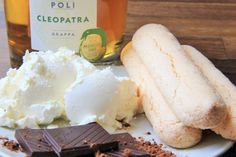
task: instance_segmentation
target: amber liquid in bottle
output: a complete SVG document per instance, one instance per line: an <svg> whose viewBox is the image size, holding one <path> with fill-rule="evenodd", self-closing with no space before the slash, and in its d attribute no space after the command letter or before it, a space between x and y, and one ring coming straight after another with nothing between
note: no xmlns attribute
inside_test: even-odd
<svg viewBox="0 0 236 157"><path fill-rule="evenodd" d="M4 0L4 4L6 17L7 26L8 40L10 52L11 66L14 67L19 67L22 63L22 58L26 50L32 51L31 45L30 28L29 4L29 0ZM107 35L107 43L105 55L103 57L100 62L108 63L118 59L119 56L120 46L121 45L125 29L126 18L127 0L115 0L117 1L109 0L97 0L97 27L104 29Z"/></svg>

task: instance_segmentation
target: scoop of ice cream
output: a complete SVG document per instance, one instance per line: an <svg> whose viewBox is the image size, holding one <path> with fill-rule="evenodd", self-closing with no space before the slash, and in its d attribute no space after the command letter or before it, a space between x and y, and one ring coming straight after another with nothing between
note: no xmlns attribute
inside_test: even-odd
<svg viewBox="0 0 236 157"><path fill-rule="evenodd" d="M108 68L103 70L98 70L88 75L68 89L65 95L65 106L66 114L69 119L72 123L85 124L91 122L96 121L105 126L110 127L121 128L121 123L117 120L123 120L129 122L133 117L137 110L137 104L138 98L136 94L136 86L131 80L118 78L112 73L111 69Z"/></svg>

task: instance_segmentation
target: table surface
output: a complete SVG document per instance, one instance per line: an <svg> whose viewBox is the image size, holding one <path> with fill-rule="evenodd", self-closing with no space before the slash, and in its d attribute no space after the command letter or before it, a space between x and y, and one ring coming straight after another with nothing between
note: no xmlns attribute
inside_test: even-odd
<svg viewBox="0 0 236 157"><path fill-rule="evenodd" d="M195 46L197 48L213 61L216 66L222 71L236 84L236 0L129 0L126 34L126 40L130 40L135 30L146 23L160 23L165 25L175 34L182 44L187 44ZM10 66L9 59L9 52L7 42L7 37L3 5L3 0L0 0L0 77L3 77ZM225 154L222 156L228 157L232 157L236 156L236 145Z"/></svg>

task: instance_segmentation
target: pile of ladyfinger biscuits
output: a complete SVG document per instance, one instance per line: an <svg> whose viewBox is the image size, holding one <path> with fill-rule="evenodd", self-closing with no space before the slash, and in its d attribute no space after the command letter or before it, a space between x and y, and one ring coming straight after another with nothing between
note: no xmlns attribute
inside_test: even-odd
<svg viewBox="0 0 236 157"><path fill-rule="evenodd" d="M195 48L187 45L181 45L175 37L167 28L162 25L156 24L147 24L137 30L133 37L131 42L123 49L121 56L122 61L131 78L136 82L139 87L143 108L146 115L153 127L155 132L165 144L177 148L187 148L195 145L201 140L202 134L202 130L209 129L227 139L236 140L236 88L225 75L217 69L210 61Z"/></svg>

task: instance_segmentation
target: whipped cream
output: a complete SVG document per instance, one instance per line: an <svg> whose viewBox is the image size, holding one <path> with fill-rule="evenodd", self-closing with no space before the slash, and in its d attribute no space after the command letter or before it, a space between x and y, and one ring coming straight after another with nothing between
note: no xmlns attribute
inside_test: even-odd
<svg viewBox="0 0 236 157"><path fill-rule="evenodd" d="M45 52L40 52L26 53L23 59L23 64L18 70L14 69L9 70L6 77L0 80L0 106L1 110L0 117L0 121L5 121L5 123L0 123L1 126L16 127L25 127L36 128L40 125L50 124L55 118L61 117L64 112L64 94L66 89L77 80L81 78L85 75L95 70L94 66L85 60L79 57L70 50L63 48L56 52L49 51Z"/></svg>
<svg viewBox="0 0 236 157"><path fill-rule="evenodd" d="M65 48L61 48L56 52L51 51L26 53L24 57L22 66L18 69L9 69L6 76L0 80L0 126L6 126L12 128L23 128L27 127L32 128L37 128L41 125L49 125L56 119L61 117L68 118L72 124L84 124L90 122L97 121L103 125L114 127L121 127L121 124L116 120L124 120L128 122L130 121L136 112L138 107L138 98L136 94L136 86L133 82L126 78L118 78L112 73L111 69L99 70L93 65L84 59L75 54L76 53Z"/></svg>

